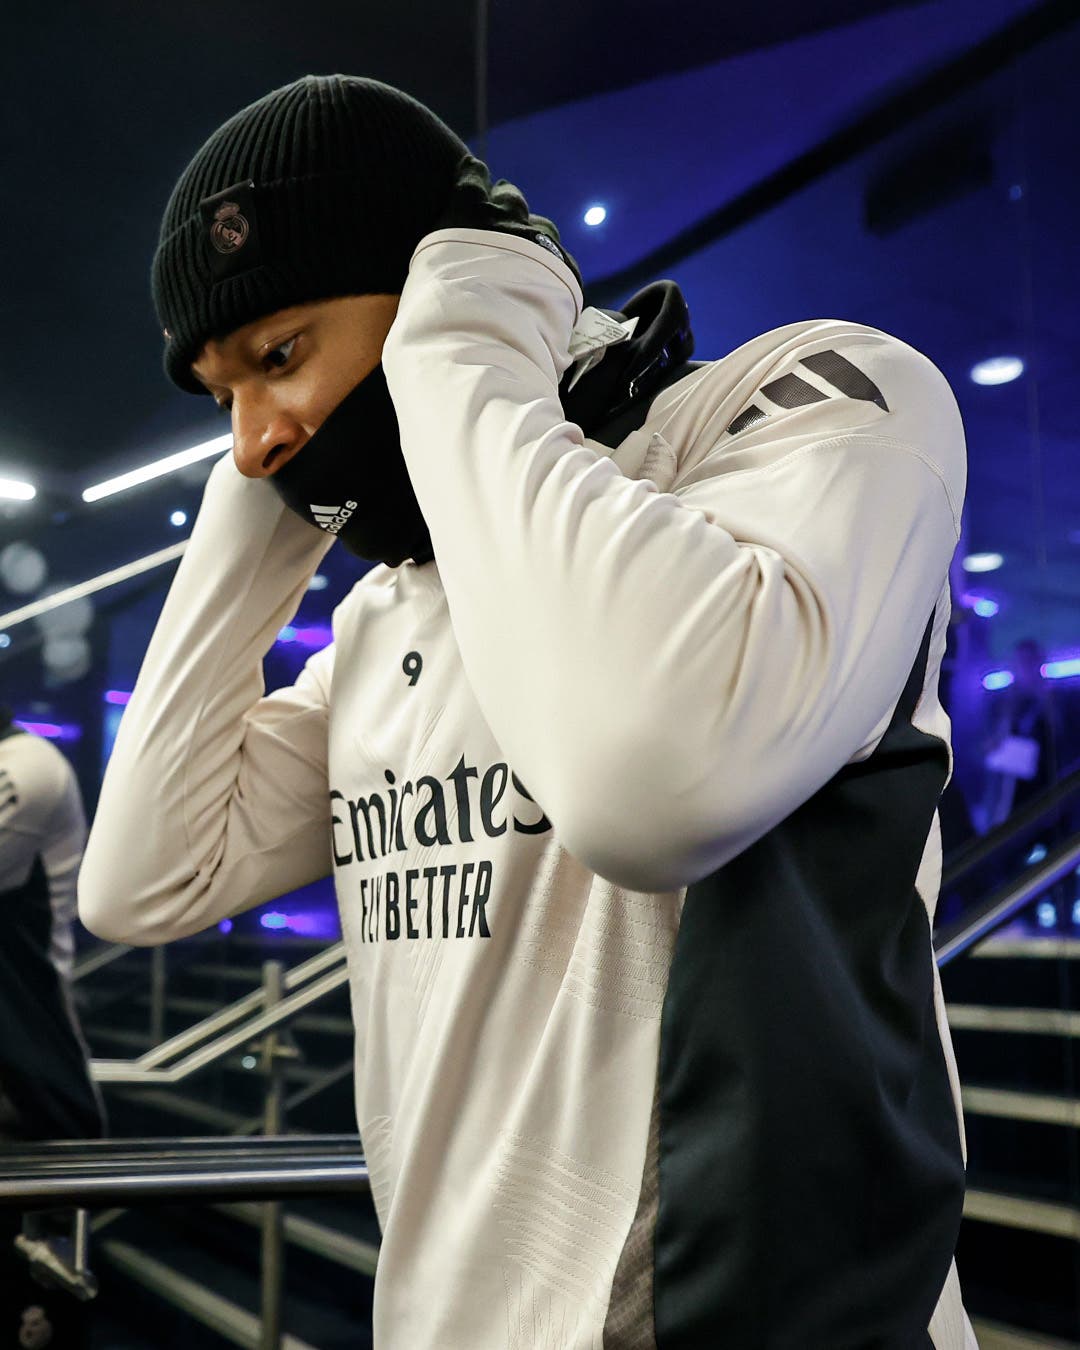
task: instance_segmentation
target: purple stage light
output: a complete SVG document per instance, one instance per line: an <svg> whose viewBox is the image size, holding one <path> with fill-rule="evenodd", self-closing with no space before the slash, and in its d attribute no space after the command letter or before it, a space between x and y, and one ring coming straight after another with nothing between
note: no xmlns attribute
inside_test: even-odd
<svg viewBox="0 0 1080 1350"><path fill-rule="evenodd" d="M119 706L124 706L129 702L132 695L131 691L111 690L106 690L104 697L106 703Z"/></svg>
<svg viewBox="0 0 1080 1350"><path fill-rule="evenodd" d="M52 740L73 741L80 739L82 734L82 728L74 724L56 724L44 722L30 722L18 719L15 724L24 730Z"/></svg>

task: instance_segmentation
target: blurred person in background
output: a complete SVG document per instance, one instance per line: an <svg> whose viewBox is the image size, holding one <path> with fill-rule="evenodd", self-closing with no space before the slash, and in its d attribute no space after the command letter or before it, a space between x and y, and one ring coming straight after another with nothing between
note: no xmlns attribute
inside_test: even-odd
<svg viewBox="0 0 1080 1350"><path fill-rule="evenodd" d="M80 882L80 910L90 930L125 943L169 942L333 871L348 954L356 1034L356 1110L382 1235L373 1316L379 1350L654 1350L715 1345L857 1350L963 1350L974 1345L952 1261L965 1190L959 1093L929 932L941 869L936 805L951 768L948 719L936 698L966 475L963 430L949 385L926 358L880 330L840 320L802 320L757 337L719 361L693 363L688 307L674 281L653 282L615 311L588 306L559 232L422 104L374 80L313 75L267 95L219 127L183 172L165 211L152 277L168 375L185 391L210 396L232 417L233 455L216 466L115 742ZM266 696L260 664L335 538L375 566L335 611L333 644L312 658L295 684Z"/></svg>
<svg viewBox="0 0 1080 1350"><path fill-rule="evenodd" d="M1056 747L1059 730L1051 687L1041 672L1047 656L1035 638L1024 638L1014 645L1012 664L1013 681L990 704L990 728L984 747L985 787L980 813L980 823L984 832L1002 823L1057 780Z"/></svg>
<svg viewBox="0 0 1080 1350"><path fill-rule="evenodd" d="M76 883L87 833L83 805L73 768L54 744L14 723L9 707L0 706L0 1142L15 1145L31 1141L99 1138L104 1133L104 1114L99 1092L89 1073L88 1053L75 1012L72 985ZM47 1290L34 1282L13 1244L22 1222L16 1211L0 1209L0 1350L22 1346L80 1346L86 1310L68 1294ZM71 1232L68 1213L32 1216L33 1236L47 1239Z"/></svg>

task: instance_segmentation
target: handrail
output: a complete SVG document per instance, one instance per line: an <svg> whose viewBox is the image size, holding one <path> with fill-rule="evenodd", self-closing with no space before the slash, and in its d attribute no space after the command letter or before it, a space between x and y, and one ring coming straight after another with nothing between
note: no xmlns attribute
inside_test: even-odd
<svg viewBox="0 0 1080 1350"><path fill-rule="evenodd" d="M96 1059L91 1064L93 1076L98 1082L126 1084L173 1084L218 1061L263 1034L291 1021L320 999L348 981L348 968L343 964L334 970L254 1017L249 1021L190 1054L172 1067L148 1067L140 1061ZM232 1005L224 1014L234 1013L236 1005ZM228 1020L237 1020L235 1015Z"/></svg>
<svg viewBox="0 0 1080 1350"><path fill-rule="evenodd" d="M945 859L941 883L942 889L952 885L999 850L1024 833L1072 796L1080 792L1080 764L1045 789L1006 820L983 836L970 841Z"/></svg>
<svg viewBox="0 0 1080 1350"><path fill-rule="evenodd" d="M996 891L973 912L960 918L937 935L934 946L938 967L944 966L974 944L1000 927L1041 893L1077 867L1080 862L1080 834L1076 834L1053 850L1042 863L1024 872L1020 878L1007 883Z"/></svg>
<svg viewBox="0 0 1080 1350"><path fill-rule="evenodd" d="M229 1027L265 1005L265 990L260 987L210 1016L145 1053L132 1063L142 1068L156 1068ZM285 989L291 990L330 969L341 965L345 960L345 944L338 942L287 972L284 978Z"/></svg>
<svg viewBox="0 0 1080 1350"><path fill-rule="evenodd" d="M112 964L117 960L136 949L131 945L102 943L97 951L93 951L79 959L75 964L72 973L72 982L77 982Z"/></svg>
<svg viewBox="0 0 1080 1350"><path fill-rule="evenodd" d="M278 1199L289 1196L368 1191L370 1185L358 1135L307 1135L248 1140L221 1138L57 1142L30 1146L0 1145L0 1207L31 1208L37 1206L87 1208L172 1203L181 1200L208 1202L229 1199Z"/></svg>

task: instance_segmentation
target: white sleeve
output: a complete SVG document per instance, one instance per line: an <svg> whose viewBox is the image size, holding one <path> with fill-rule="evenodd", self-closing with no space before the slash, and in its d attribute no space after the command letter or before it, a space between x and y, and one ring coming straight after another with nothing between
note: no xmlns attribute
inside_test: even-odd
<svg viewBox="0 0 1080 1350"><path fill-rule="evenodd" d="M264 697L262 661L277 633L295 612L314 572L332 542L288 512L268 482L243 479L228 456L214 467L189 545L170 589L110 757L79 880L79 914L86 927L103 938L135 944L154 944L187 936L227 916L326 875L331 870L327 751L327 714L333 647L314 655L295 684Z"/></svg>
<svg viewBox="0 0 1080 1350"><path fill-rule="evenodd" d="M0 892L11 890L25 883L37 857L43 856L51 840L53 820L65 796L65 761L56 749L36 736L20 733L0 741Z"/></svg>
<svg viewBox="0 0 1080 1350"><path fill-rule="evenodd" d="M898 368L915 410L893 418L867 404L867 427L773 444L767 465L753 472L716 472L671 495L623 476L615 463L584 445L581 430L564 419L557 390L581 296L570 271L537 245L477 231L440 231L421 242L383 358L409 471L428 525L463 663L483 713L501 746L571 852L600 875L633 889L659 892L692 883L739 853L805 801L881 730L905 683L941 589L958 536L962 470L946 475L963 455L962 430L948 383L924 357L883 334L877 360Z"/></svg>

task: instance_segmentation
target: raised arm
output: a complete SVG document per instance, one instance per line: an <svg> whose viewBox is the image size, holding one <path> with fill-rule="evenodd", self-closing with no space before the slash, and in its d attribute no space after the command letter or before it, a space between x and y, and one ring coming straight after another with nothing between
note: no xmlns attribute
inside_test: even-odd
<svg viewBox="0 0 1080 1350"><path fill-rule="evenodd" d="M949 386L928 360L883 332L837 321L794 326L715 376L722 388L701 396L668 450L679 463L671 493L628 478L564 419L556 391L581 296L570 269L536 244L476 229L430 235L417 251L384 356L409 471L427 520L464 665L488 724L571 852L602 876L637 890L666 890L690 884L731 859L807 799L886 727L946 578L957 535L964 483L962 426ZM805 357L844 353L880 399L814 391L739 436L727 430L764 382L779 380Z"/></svg>
<svg viewBox="0 0 1080 1350"><path fill-rule="evenodd" d="M327 703L333 648L313 656L294 685L265 697L261 660L297 606L330 543L285 509L268 482L243 479L228 457L214 466L198 519L151 641L108 766L79 881L79 914L88 929L109 940L148 945L184 937L242 910L331 872L327 768Z"/></svg>

